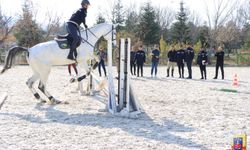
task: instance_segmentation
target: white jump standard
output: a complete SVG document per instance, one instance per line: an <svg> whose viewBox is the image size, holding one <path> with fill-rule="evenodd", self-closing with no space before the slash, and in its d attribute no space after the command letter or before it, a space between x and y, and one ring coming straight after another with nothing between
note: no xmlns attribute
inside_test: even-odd
<svg viewBox="0 0 250 150"><path fill-rule="evenodd" d="M117 90L118 96L116 96L116 92L114 84L114 80L115 82L112 72L112 55L113 57L112 50L112 41L108 41L108 94L108 102L107 106L110 113L114 114L114 115L127 117L136 118L139 116L136 116L142 112L142 110L141 106L136 98L135 94L134 96L132 85L130 83L130 76L128 73L128 71L130 67L130 56L131 40L129 39L120 39L119 46L119 56L118 77L118 85Z"/></svg>

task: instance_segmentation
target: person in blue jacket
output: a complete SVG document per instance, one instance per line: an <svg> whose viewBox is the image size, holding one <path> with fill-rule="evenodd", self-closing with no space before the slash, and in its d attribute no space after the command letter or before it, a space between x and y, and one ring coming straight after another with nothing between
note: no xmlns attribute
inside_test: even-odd
<svg viewBox="0 0 250 150"><path fill-rule="evenodd" d="M207 77L206 70L206 66L208 63L208 55L204 48L203 47L199 50L201 51L198 53L197 59L197 63L199 66L200 67L201 79L205 79L206 81Z"/></svg>
<svg viewBox="0 0 250 150"><path fill-rule="evenodd" d="M87 10L90 4L88 0L82 0L81 5L82 7L74 13L73 13L71 17L67 23L66 27L68 34L69 32L69 37L71 38L70 51L67 57L68 59L72 60L76 60L77 53L76 49L79 42L81 42L81 40L79 28L82 22L87 30L88 26L87 27L85 19L87 15Z"/></svg>
<svg viewBox="0 0 250 150"><path fill-rule="evenodd" d="M155 72L155 78L157 75L157 69L159 61L160 54L159 45L155 45L154 48L154 49L151 54L151 58L152 56L151 61L152 65L151 70L151 77L153 77L153 72Z"/></svg>

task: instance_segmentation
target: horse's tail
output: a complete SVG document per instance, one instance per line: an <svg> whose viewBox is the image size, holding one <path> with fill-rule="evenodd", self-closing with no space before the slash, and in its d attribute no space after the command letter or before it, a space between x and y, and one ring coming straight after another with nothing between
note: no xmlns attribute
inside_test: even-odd
<svg viewBox="0 0 250 150"><path fill-rule="evenodd" d="M17 56L23 53L23 52L27 52L28 55L28 49L23 47L18 46L14 46L16 47L13 47L9 49L7 54L5 58L4 66L0 74L4 73L6 70L11 68L15 61L14 61L16 57Z"/></svg>

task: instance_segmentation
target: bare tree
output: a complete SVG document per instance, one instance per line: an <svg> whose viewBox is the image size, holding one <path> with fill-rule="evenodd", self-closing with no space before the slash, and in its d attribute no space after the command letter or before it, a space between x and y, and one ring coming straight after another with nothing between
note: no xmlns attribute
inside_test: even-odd
<svg viewBox="0 0 250 150"><path fill-rule="evenodd" d="M194 11L190 13L189 16L188 21L191 22L196 26L201 26L202 22L201 24L202 20L200 16L197 12Z"/></svg>
<svg viewBox="0 0 250 150"><path fill-rule="evenodd" d="M250 0L247 0L241 5L239 11L240 9L240 14L242 18L244 18L249 24L250 20Z"/></svg>
<svg viewBox="0 0 250 150"><path fill-rule="evenodd" d="M237 10L238 2L237 0L213 0L213 6L209 8L205 0L204 0L206 8L206 16L207 14L208 25L210 29L210 34L209 32L210 38L210 46L213 46L215 43L213 41L217 36L217 32L218 28L223 26L230 18L235 11Z"/></svg>
<svg viewBox="0 0 250 150"><path fill-rule="evenodd" d="M52 11L47 11L46 15L46 19L48 22L46 26L46 30L45 28L46 34L45 32L44 39L45 41L50 40L51 36L52 37L54 38L56 34L58 34L60 30L60 21L61 17L55 13L51 12Z"/></svg>
<svg viewBox="0 0 250 150"><path fill-rule="evenodd" d="M217 41L222 44L235 43L239 42L240 40L240 30L237 26L235 22L236 21L230 21L225 25L227 26L220 27L218 30L218 36L216 38Z"/></svg>
<svg viewBox="0 0 250 150"><path fill-rule="evenodd" d="M2 10L1 9L1 5L0 7L0 45L2 45L6 39L7 39L9 35L12 31L14 27L12 23L13 18L11 17L9 17L3 14Z"/></svg>
<svg viewBox="0 0 250 150"><path fill-rule="evenodd" d="M160 7L155 9L156 11L157 17L157 21L159 24L161 28L161 32L162 31L169 28L172 22L174 21L175 17L175 11L172 9L168 7L162 8L161 9Z"/></svg>
<svg viewBox="0 0 250 150"><path fill-rule="evenodd" d="M245 25L250 23L250 0L245 0L243 4L241 4L238 10L235 18L233 19L237 20L237 23L241 28Z"/></svg>

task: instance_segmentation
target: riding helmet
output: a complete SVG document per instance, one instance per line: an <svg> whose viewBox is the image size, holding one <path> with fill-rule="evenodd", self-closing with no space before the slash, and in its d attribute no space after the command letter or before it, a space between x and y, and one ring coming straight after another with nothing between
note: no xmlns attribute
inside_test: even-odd
<svg viewBox="0 0 250 150"><path fill-rule="evenodd" d="M89 1L87 0L82 0L81 5L90 5Z"/></svg>

